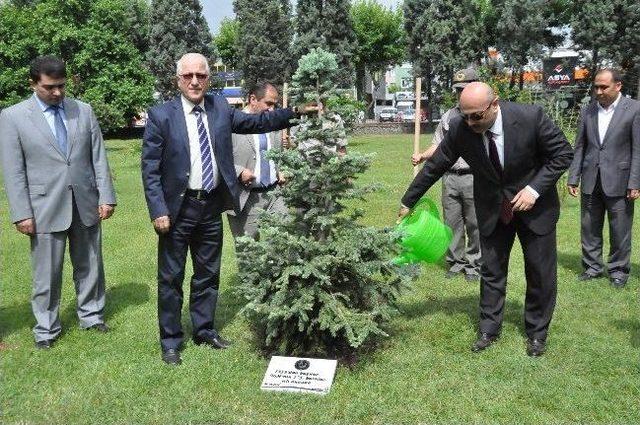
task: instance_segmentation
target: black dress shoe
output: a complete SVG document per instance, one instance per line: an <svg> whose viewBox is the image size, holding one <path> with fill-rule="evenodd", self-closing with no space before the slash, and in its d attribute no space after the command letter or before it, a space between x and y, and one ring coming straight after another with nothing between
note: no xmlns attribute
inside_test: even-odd
<svg viewBox="0 0 640 425"><path fill-rule="evenodd" d="M176 366L181 364L181 360L180 353L177 349L166 349L168 350L163 350L162 355L162 360L166 363L170 365L176 365Z"/></svg>
<svg viewBox="0 0 640 425"><path fill-rule="evenodd" d="M610 281L612 286L617 289L621 289L624 288L627 282L627 279L625 278L611 278Z"/></svg>
<svg viewBox="0 0 640 425"><path fill-rule="evenodd" d="M193 340L196 345L206 345L212 348L217 349L225 349L231 347L231 342L223 338L219 335L213 337L205 337L207 338L199 337L194 337Z"/></svg>
<svg viewBox="0 0 640 425"><path fill-rule="evenodd" d="M546 349L546 342L544 339L528 338L527 343L526 351L528 356L534 357L538 357L545 353Z"/></svg>
<svg viewBox="0 0 640 425"><path fill-rule="evenodd" d="M491 345L498 339L498 335L491 335L487 333L482 333L478 339L475 342L471 348L472 352L479 352L484 350Z"/></svg>
<svg viewBox="0 0 640 425"><path fill-rule="evenodd" d="M85 329L90 330L94 330L101 333L105 333L109 332L110 328L104 323L97 323Z"/></svg>
<svg viewBox="0 0 640 425"><path fill-rule="evenodd" d="M47 350L51 349L53 342L53 340L43 340L41 341L36 341L35 344L35 348L39 350Z"/></svg>
<svg viewBox="0 0 640 425"><path fill-rule="evenodd" d="M587 272L583 272L578 276L578 280L581 281L586 281L599 278L602 277L602 273L600 273L592 274Z"/></svg>
<svg viewBox="0 0 640 425"><path fill-rule="evenodd" d="M447 271L445 275L446 280L447 279L451 279L455 277L460 272L448 271Z"/></svg>

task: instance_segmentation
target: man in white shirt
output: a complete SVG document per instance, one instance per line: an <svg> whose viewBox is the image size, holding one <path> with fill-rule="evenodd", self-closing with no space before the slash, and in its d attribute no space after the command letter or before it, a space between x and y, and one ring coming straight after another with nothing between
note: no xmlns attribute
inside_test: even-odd
<svg viewBox="0 0 640 425"><path fill-rule="evenodd" d="M568 189L571 196L577 196L581 185L581 232L583 273L579 276L579 280L586 281L603 276L604 267L602 257L603 243L602 238L605 210L609 221L610 247L607 269L612 287L621 288L625 286L630 272L631 230L633 219L633 201L640 196L640 103L621 96L622 78L619 72L613 69L602 69L595 75L594 90L597 101L585 107L582 112L575 145L575 157L569 170Z"/></svg>
<svg viewBox="0 0 640 425"><path fill-rule="evenodd" d="M229 223L234 239L245 235L254 238L258 237L258 222L260 214L263 210L272 213L286 213L287 209L283 199L275 193L279 183L284 182L273 160L267 159L267 152L272 149L279 149L282 144L282 133L279 131L261 134L232 134L234 164L240 185L240 213L230 212L228 216ZM267 82L258 82L248 91L248 104L244 112L251 114L257 114L267 111L273 111L278 102L279 96L278 90L271 84Z"/></svg>

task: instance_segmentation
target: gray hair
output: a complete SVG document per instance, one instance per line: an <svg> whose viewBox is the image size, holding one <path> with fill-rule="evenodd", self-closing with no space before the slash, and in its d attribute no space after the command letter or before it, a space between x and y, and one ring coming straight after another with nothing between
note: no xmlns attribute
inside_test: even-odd
<svg viewBox="0 0 640 425"><path fill-rule="evenodd" d="M204 62L207 74L211 73L209 65L207 58L203 55L199 53L185 53L176 63L176 75L179 76L182 70L182 64L184 60L195 59L202 60L200 61Z"/></svg>

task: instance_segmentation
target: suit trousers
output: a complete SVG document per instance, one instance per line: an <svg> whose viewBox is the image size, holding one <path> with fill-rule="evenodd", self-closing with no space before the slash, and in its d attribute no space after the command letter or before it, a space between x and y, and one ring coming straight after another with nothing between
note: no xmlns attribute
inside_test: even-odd
<svg viewBox="0 0 640 425"><path fill-rule="evenodd" d="M457 273L461 272L472 275L479 275L479 261L481 256L480 249L480 239L473 195L473 174L460 175L448 172L442 177L442 200L444 221L453 231L453 237L446 254L446 261L451 272Z"/></svg>
<svg viewBox="0 0 640 425"><path fill-rule="evenodd" d="M33 279L32 309L37 322L33 330L36 341L52 340L58 337L61 331L61 325L59 315L64 257L67 239L69 243L69 251L73 272L73 278L77 299L77 312L81 328L87 328L99 323L104 323L105 286L100 223L90 227L83 225L80 219L75 199L73 205L73 217L70 227L66 231L50 233L37 233L31 236L31 255Z"/></svg>
<svg viewBox="0 0 640 425"><path fill-rule="evenodd" d="M506 225L499 221L491 236L481 236L482 259L481 264L480 323L480 332L496 336L500 333L503 320L509 260L516 234L523 250L526 283L526 289L524 318L526 335L531 338L545 339L555 306L557 290L557 250L555 229L546 235L534 234L516 215L513 220Z"/></svg>
<svg viewBox="0 0 640 425"><path fill-rule="evenodd" d="M180 348L184 338L181 322L181 314L183 299L183 284L187 251L190 251L193 268L193 275L191 279L189 306L193 337L210 338L217 336L214 326L214 319L219 287L223 232L221 214L222 202L214 191L207 199L199 199L186 195L178 215L172 224L168 233L159 236L158 249L158 315L161 346L163 350Z"/></svg>
<svg viewBox="0 0 640 425"><path fill-rule="evenodd" d="M599 176L598 176L593 190L590 195L582 193L581 198L581 224L582 264L585 272L594 275L602 273L604 268L602 256L603 246L603 231L605 211L609 222L609 241L610 249L607 264L607 269L611 278L619 278L626 279L630 272L631 245L634 202L624 197L609 197L604 194Z"/></svg>
<svg viewBox="0 0 640 425"><path fill-rule="evenodd" d="M277 213L284 214L287 212L287 208L282 197L275 195L274 190L264 191L260 191L252 190L248 197L243 209L240 214L233 216L228 214L228 219L232 234L236 238L242 236L248 236L253 238L257 238L259 217L262 211L270 213Z"/></svg>

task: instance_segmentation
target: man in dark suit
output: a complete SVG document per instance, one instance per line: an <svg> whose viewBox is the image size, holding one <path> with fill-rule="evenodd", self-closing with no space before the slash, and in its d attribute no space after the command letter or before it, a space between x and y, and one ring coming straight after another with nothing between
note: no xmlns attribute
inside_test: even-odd
<svg viewBox="0 0 640 425"><path fill-rule="evenodd" d="M479 337L472 347L474 353L483 350L491 345L499 336L503 317L509 256L517 234L523 249L527 287L525 303L525 329L527 336L527 355L541 356L546 348L546 338L555 305L557 282L556 224L559 217L559 201L555 185L557 180L570 164L573 156L572 148L559 128L545 115L539 106L500 102L490 87L483 83L473 82L464 89L460 98L461 114L450 122L450 128L441 144L411 184L403 197L399 216L405 216L426 191L461 157L470 165L474 178L474 200L479 226L482 256Z"/></svg>
<svg viewBox="0 0 640 425"><path fill-rule="evenodd" d="M184 340L181 324L182 287L187 250L191 251L194 273L191 280L190 308L194 342L219 349L227 348L230 343L219 335L214 326L215 307L217 303L222 243L222 227L221 212L231 208L239 212L239 195L238 180L234 167L231 140L231 133L265 133L287 127L294 113L290 108L261 114L246 114L231 108L223 97L205 95L209 84L209 68L206 58L200 54L188 53L177 62L177 83L182 96L149 110L142 151L142 176L146 199L153 225L159 236L158 251L158 310L162 359L169 364L180 364L180 349Z"/></svg>
<svg viewBox="0 0 640 425"><path fill-rule="evenodd" d="M630 271L631 240L634 200L640 197L640 102L626 98L621 95L622 81L620 73L612 69L603 69L596 74L594 84L596 101L583 108L575 145L575 157L569 170L568 187L569 193L574 197L578 195L578 185L581 184L581 232L583 272L578 280L585 281L602 276L604 268L602 258L603 240L602 236L605 210L609 221L610 252L607 267L611 284L617 288L625 287Z"/></svg>

